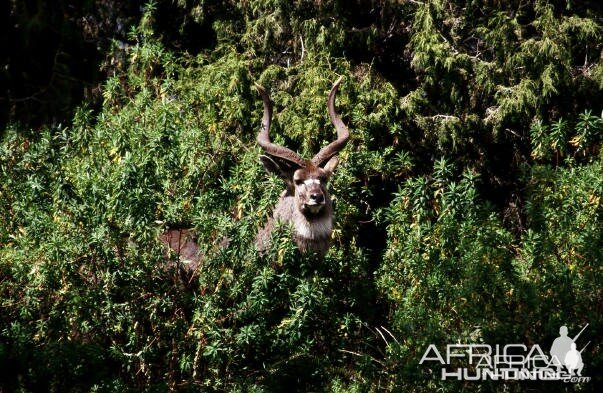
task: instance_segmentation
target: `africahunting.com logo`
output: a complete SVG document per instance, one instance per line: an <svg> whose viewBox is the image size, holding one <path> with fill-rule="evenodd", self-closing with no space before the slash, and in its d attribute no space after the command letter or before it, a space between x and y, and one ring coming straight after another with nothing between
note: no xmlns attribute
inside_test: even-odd
<svg viewBox="0 0 603 393"><path fill-rule="evenodd" d="M571 383L589 382L591 378L586 376L582 376L584 365L582 358L582 352L591 343L589 342L578 351L576 341L588 326L588 324L573 338L568 337L568 330L566 326L561 326L558 336L553 342L547 355L538 344L529 347L523 344L490 345L486 344L447 344L443 355L434 344L429 345L418 364L428 362L438 362L442 365L441 372L441 380L447 380L451 379L468 381L491 380L527 380L560 381Z"/></svg>

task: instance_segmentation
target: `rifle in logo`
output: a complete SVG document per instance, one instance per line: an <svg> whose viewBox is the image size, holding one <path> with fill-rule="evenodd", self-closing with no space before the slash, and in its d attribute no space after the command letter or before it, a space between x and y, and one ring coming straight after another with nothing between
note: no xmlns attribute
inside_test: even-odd
<svg viewBox="0 0 603 393"><path fill-rule="evenodd" d="M559 374L564 366L567 368L570 376L573 376L575 371L580 377L584 365L581 354L590 343L590 341L579 351L577 350L576 341L579 337L589 325L588 322L573 339L567 336L568 330L566 326L561 326L559 332L560 336L555 339L551 347L550 353L551 355L551 365L556 367Z"/></svg>

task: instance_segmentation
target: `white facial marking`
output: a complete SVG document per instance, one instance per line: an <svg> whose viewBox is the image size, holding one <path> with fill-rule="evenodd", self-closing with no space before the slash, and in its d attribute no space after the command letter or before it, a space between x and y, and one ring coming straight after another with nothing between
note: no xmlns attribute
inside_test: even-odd
<svg viewBox="0 0 603 393"><path fill-rule="evenodd" d="M308 179L304 181L304 184L308 185L315 184L320 184L320 180L318 179Z"/></svg>

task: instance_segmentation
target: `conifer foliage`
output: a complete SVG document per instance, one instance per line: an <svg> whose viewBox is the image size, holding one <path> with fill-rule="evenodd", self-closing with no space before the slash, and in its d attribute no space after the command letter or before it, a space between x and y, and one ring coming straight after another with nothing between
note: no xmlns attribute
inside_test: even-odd
<svg viewBox="0 0 603 393"><path fill-rule="evenodd" d="M548 1L497 1L251 0L243 1L150 1L136 18L129 14L129 33L106 47L101 103L82 101L69 122L30 129L16 116L0 134L0 370L0 391L111 392L134 391L451 391L469 389L462 381L441 381L438 368L418 363L429 344L455 343L539 343L547 350L562 324L574 331L589 323L584 373L594 380L576 388L587 391L600 384L603 278L603 173L601 104L603 100L602 11L598 2ZM324 259L300 254L291 241L291 227L276 226L269 249L260 255L255 246L256 234L269 217L285 183L262 172L255 141L263 107L252 83L257 82L269 89L274 103L272 139L310 157L336 136L326 109L326 94L339 75L345 77L335 103L352 133L330 185L336 216L332 247ZM168 253L159 240L161 232L178 226L194 230L202 259L195 276L180 273L177 255ZM563 390L566 386L549 382L509 383L485 380L469 387L481 391Z"/></svg>

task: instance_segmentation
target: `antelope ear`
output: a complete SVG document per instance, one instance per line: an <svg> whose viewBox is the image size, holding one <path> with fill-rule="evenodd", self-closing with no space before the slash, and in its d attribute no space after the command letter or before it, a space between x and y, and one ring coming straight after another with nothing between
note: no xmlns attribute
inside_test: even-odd
<svg viewBox="0 0 603 393"><path fill-rule="evenodd" d="M294 172L298 167L298 166L286 160L281 159L277 157L270 157L266 155L260 155L260 161L267 173L277 175L285 180L290 182L292 178Z"/></svg>
<svg viewBox="0 0 603 393"><path fill-rule="evenodd" d="M260 155L260 161L262 164L266 172L270 174L275 174L280 175L280 169L276 163L269 157L264 155Z"/></svg>
<svg viewBox="0 0 603 393"><path fill-rule="evenodd" d="M325 165L323 169L327 172L328 176L331 176L337 167L339 163L339 160L337 156L333 156Z"/></svg>

